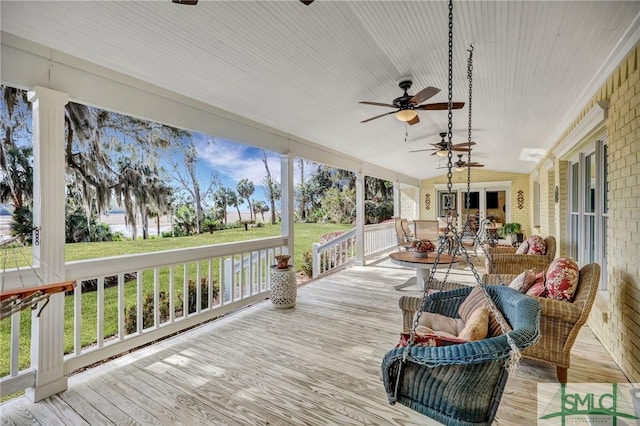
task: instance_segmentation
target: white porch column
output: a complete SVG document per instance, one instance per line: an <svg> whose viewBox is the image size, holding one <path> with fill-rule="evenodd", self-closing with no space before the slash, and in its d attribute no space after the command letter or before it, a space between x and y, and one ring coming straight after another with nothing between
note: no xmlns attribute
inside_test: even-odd
<svg viewBox="0 0 640 426"><path fill-rule="evenodd" d="M41 276L45 283L61 282L64 278L65 210L65 136L64 107L69 102L68 94L37 86L27 93L32 104L33 122L33 223L39 235L34 234L34 257L40 260ZM37 317L38 310L33 311L31 345L31 365L36 371L36 387L26 389L26 395L34 402L67 389L67 379L64 375L63 361L64 347L64 293L58 293L51 296L48 304Z"/></svg>
<svg viewBox="0 0 640 426"><path fill-rule="evenodd" d="M292 257L292 264L295 259L293 259L294 249L293 250L294 232L294 208L293 159L290 154L283 154L281 157L281 208L281 236L289 236L288 243L288 252Z"/></svg>
<svg viewBox="0 0 640 426"><path fill-rule="evenodd" d="M364 239L365 209L364 174L361 172L357 172L355 184L356 192L356 259L355 261L356 265L360 266L364 265L365 242Z"/></svg>
<svg viewBox="0 0 640 426"><path fill-rule="evenodd" d="M397 181L393 183L393 191L394 209L393 216L396 217L401 217L402 212L401 211L401 198L400 185Z"/></svg>

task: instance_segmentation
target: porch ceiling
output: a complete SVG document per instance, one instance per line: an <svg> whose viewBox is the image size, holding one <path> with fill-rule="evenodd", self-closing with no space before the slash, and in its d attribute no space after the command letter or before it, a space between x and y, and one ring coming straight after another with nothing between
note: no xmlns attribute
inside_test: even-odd
<svg viewBox="0 0 640 426"><path fill-rule="evenodd" d="M1 1L0 6L2 30L146 81L388 169L421 179L440 174L437 158L425 153L414 154L409 151L428 147L447 126L447 111L421 111L419 124L409 127L405 143L405 126L392 115L362 125L361 121L389 110L357 103L363 100L387 103L402 94L396 83L402 76L411 76L414 83L410 95L429 85L442 89L431 101L447 101L447 2L338 1L318 0L308 7L297 1L201 1L195 8L164 1ZM530 172L536 163L516 160L522 149L549 149L639 36L640 2L542 2L460 1L455 3L454 42L454 100L467 102L466 47L474 45L473 123L474 159L498 171ZM454 114L454 143L467 140L467 106Z"/></svg>

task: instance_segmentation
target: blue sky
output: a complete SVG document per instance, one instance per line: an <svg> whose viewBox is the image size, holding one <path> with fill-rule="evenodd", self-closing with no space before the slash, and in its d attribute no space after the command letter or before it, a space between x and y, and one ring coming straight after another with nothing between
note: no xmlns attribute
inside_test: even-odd
<svg viewBox="0 0 640 426"><path fill-rule="evenodd" d="M212 172L217 172L222 184L235 190L239 180L246 178L253 182L255 186L254 199L266 201L266 188L262 185L266 172L262 159L263 153L262 149L218 138L213 138L209 136L194 132L192 137L198 153L199 163L199 178L208 179ZM267 159L271 175L275 180L280 181L280 156L267 150ZM212 138L215 142L211 143Z"/></svg>

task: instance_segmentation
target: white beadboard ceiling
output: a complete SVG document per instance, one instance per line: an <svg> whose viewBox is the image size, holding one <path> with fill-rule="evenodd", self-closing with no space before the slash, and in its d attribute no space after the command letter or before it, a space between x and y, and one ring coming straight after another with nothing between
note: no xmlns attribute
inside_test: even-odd
<svg viewBox="0 0 640 426"><path fill-rule="evenodd" d="M403 93L396 84L401 77L410 76L414 83L410 95L429 85L443 90L429 102L447 101L448 4L443 1L339 1L317 0L308 7L297 1L200 1L196 7L176 5L169 1L5 1L1 1L1 30L132 76L380 166L420 179L442 174L437 158L429 153L409 153L439 141L438 133L447 128L447 111L419 111L421 123L407 127L391 115L361 125L362 120L386 112L386 108L358 104L362 100L389 103ZM467 48L474 43L473 98L473 160L485 163L488 170L530 172L536 163L517 160L522 149L549 149L624 55L638 41L640 1L460 1L454 3L454 101L468 101ZM468 109L454 111L454 143L467 141Z"/></svg>

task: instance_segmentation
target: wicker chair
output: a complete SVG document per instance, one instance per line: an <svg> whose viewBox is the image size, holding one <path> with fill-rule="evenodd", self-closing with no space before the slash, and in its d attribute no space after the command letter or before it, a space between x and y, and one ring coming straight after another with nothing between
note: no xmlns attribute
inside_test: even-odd
<svg viewBox="0 0 640 426"><path fill-rule="evenodd" d="M542 304L542 311L540 321L540 331L541 337L539 341L522 352L524 357L539 361L556 366L558 382L567 383L567 371L570 366L570 352L580 329L587 319L595 299L599 284L600 274L600 266L596 263L591 263L581 268L579 272L579 282L572 302L544 298L535 298ZM483 276L483 283L490 284L509 283L516 275L501 275L489 274Z"/></svg>
<svg viewBox="0 0 640 426"><path fill-rule="evenodd" d="M553 236L549 236L545 238L546 250L546 254L540 255L515 254L517 248L504 246L488 247L487 252L487 257L485 260L488 273L503 274L519 274L525 270L532 269L539 271L544 271L555 258L556 250L556 241Z"/></svg>

